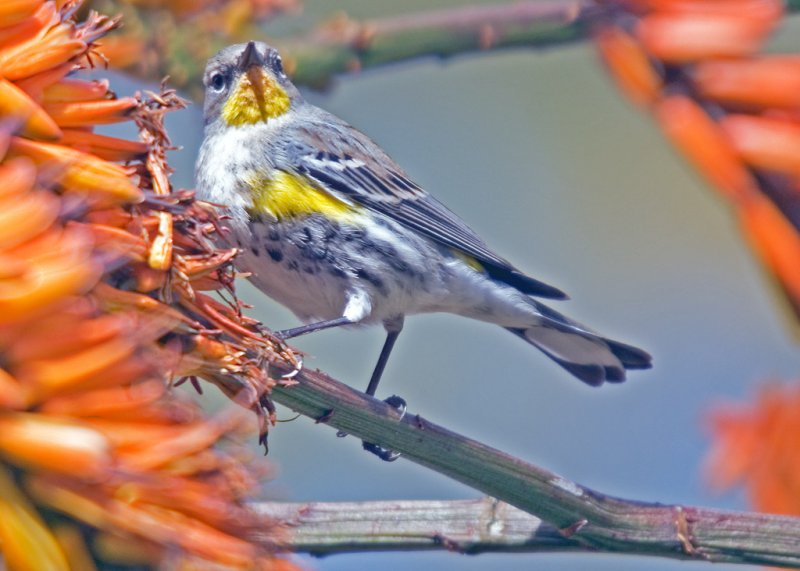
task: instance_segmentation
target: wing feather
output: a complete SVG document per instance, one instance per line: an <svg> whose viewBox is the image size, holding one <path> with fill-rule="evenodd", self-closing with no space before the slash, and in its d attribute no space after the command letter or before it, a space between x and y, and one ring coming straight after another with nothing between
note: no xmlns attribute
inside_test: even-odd
<svg viewBox="0 0 800 571"><path fill-rule="evenodd" d="M370 139L334 116L316 109L318 116L303 126L292 125L281 139L290 142L279 156L282 160L274 166L302 174L347 201L351 201L383 214L401 224L419 232L437 242L474 258L483 266L490 277L509 284L530 295L558 299L567 298L566 294L554 287L523 274L509 262L492 251L480 237L455 214L411 180L395 162Z"/></svg>

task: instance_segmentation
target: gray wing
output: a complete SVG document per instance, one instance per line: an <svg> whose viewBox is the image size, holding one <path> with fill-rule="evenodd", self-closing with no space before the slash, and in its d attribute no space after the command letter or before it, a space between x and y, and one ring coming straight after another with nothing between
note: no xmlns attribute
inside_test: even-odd
<svg viewBox="0 0 800 571"><path fill-rule="evenodd" d="M291 125L281 135L282 146L279 150L277 168L286 168L309 178L336 196L376 211L407 227L423 234L432 240L470 256L479 262L489 276L514 287L527 294L556 299L567 298L566 294L554 287L523 274L507 261L490 250L483 240L454 213L408 178L402 169L372 140L334 116L315 108L312 120L301 126Z"/></svg>

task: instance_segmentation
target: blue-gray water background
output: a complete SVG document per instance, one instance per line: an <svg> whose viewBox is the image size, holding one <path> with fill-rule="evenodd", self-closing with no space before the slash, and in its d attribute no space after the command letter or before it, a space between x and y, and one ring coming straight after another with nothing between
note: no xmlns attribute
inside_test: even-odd
<svg viewBox="0 0 800 571"><path fill-rule="evenodd" d="M593 389L582 385L530 347L496 327L444 314L409 318L382 382L381 395L402 394L414 413L603 492L631 499L745 509L743 495L712 496L700 475L708 441L702 416L714 402L750 399L761 381L795 379L800 368L800 355L782 303L743 241L725 205L668 145L652 121L621 98L587 43L542 51L520 50L440 61L429 59L341 78L328 93L307 93L309 100L341 116L374 138L421 184L459 214L500 253L528 272L567 291L573 300L556 304L558 309L608 335L640 345L654 354L655 369L632 374L627 384ZM357 438L337 439L331 429L303 417L272 429L270 458L280 466L276 480L264 487L269 497L294 501L346 501L380 499L455 499L479 497L475 491L407 461L385 464L362 451ZM709 564L628 557L550 554L461 556L449 553L339 555L320 560L303 559L304 565L324 571L421 568L441 571L549 569L702 569ZM308 352L307 366L319 367L358 388L364 387L383 340L381 328L358 331L328 331L297 340L297 346ZM168 118L173 141L185 148L171 157L177 187L192 187L192 166L203 134L199 105ZM301 21L308 24L342 9L358 19L462 2L309 1ZM255 307L252 313L275 329L297 325L296 318L246 285L240 291ZM787 22L770 49L800 52L800 20ZM119 78L114 87L124 95L141 86ZM293 416L290 410L280 409L281 419Z"/></svg>

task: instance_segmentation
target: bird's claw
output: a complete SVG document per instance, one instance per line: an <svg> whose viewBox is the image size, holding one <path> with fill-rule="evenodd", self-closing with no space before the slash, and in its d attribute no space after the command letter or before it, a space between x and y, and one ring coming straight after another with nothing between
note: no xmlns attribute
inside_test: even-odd
<svg viewBox="0 0 800 571"><path fill-rule="evenodd" d="M400 452L387 449L377 444L365 441L362 441L362 448L378 457L382 460L388 462L392 462L396 460L401 456ZM400 418L397 420L402 420L406 414L407 406L407 402L401 397L397 395L392 395L383 401L400 412Z"/></svg>
<svg viewBox="0 0 800 571"><path fill-rule="evenodd" d="M296 364L294 369L288 373L281 375L282 379L290 380L296 376L302 371L303 367L303 361L302 356L297 355Z"/></svg>
<svg viewBox="0 0 800 571"><path fill-rule="evenodd" d="M375 455L382 460L388 462L393 462L401 456L401 452L392 451L374 443L362 441L362 448L367 451Z"/></svg>
<svg viewBox="0 0 800 571"><path fill-rule="evenodd" d="M402 420L406 414L407 406L407 402L401 397L397 395L393 395L384 400L385 403L391 406L396 409L400 414L400 418L397 420Z"/></svg>

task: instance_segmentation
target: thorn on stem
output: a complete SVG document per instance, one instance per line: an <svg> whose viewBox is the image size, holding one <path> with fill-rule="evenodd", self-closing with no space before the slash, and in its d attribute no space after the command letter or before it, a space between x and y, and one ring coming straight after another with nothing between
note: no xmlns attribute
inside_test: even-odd
<svg viewBox="0 0 800 571"><path fill-rule="evenodd" d="M580 519L566 527L558 529L561 535L566 538L570 538L584 528L588 523L588 519Z"/></svg>
<svg viewBox="0 0 800 571"><path fill-rule="evenodd" d="M675 506L676 518L675 516L676 535L679 542L684 553L690 556L705 558L706 556L699 551L693 542L693 536L690 527L690 523L685 512L681 506Z"/></svg>

